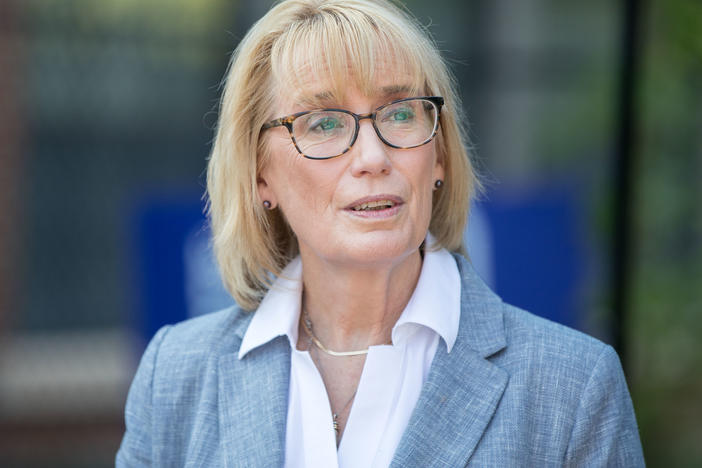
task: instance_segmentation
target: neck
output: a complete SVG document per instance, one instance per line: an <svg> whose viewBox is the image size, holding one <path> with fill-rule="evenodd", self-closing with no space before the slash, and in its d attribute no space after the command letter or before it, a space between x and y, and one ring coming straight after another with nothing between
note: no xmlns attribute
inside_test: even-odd
<svg viewBox="0 0 702 468"><path fill-rule="evenodd" d="M391 330L408 302L417 283L421 269L422 260L418 250L390 264L365 268L321 262L317 256L301 254L303 265L303 299L302 306L307 312L313 324L316 337L329 349L336 351L361 350L373 345L389 343L391 339ZM304 330L300 335L301 342L306 340Z"/></svg>

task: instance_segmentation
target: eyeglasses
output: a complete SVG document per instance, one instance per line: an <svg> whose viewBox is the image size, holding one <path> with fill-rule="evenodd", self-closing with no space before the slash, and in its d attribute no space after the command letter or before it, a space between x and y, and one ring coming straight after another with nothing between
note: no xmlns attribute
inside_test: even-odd
<svg viewBox="0 0 702 468"><path fill-rule="evenodd" d="M443 97L433 96L429 97L415 97L396 100L379 107L370 113L361 115L342 109L323 109L300 112L273 120L263 125L262 130L284 125L288 130L294 145L301 155L310 159L328 159L340 156L350 150L358 136L361 119L371 119L375 131L381 141L392 148L405 149L414 148L428 143L435 137L438 130L440 110L444 103Z"/></svg>

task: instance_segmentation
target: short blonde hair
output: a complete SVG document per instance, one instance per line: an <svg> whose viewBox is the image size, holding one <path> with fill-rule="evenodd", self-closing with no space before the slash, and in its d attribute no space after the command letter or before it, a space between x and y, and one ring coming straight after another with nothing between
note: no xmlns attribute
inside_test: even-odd
<svg viewBox="0 0 702 468"><path fill-rule="evenodd" d="M335 90L343 88L350 79L363 92L373 88L377 57L390 57L415 79L414 90L422 94L443 96L446 103L441 113L440 131L437 137L437 154L444 167L445 174L444 187L434 192L433 209L429 228L439 246L455 252L463 252L463 236L470 200L478 184L469 159L461 109L452 76L429 35L407 11L387 0L286 0L278 3L250 29L232 55L220 104L219 120L207 172L208 214L212 229L214 250L225 286L241 307L247 310L255 309L269 288L272 280L298 252L297 240L279 210L265 211L257 191L257 178L267 159L267 152L261 134L261 127L271 116L274 101L284 86L302 85L305 72L325 73Z"/></svg>

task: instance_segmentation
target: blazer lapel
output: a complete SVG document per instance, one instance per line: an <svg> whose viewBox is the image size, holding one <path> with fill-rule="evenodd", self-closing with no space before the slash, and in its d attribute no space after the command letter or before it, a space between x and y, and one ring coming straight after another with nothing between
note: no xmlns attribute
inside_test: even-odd
<svg viewBox="0 0 702 468"><path fill-rule="evenodd" d="M286 337L280 336L270 342L249 352L239 361L237 353L226 354L219 358L219 390L220 428L226 467L283 466L290 371L290 346Z"/></svg>
<svg viewBox="0 0 702 468"><path fill-rule="evenodd" d="M451 352L440 342L428 376L410 420L396 451L391 467L465 466L487 427L498 405L508 381L507 372L488 361L487 357L506 347L501 300L487 288L463 257L455 257L462 277L461 306L461 317L457 339Z"/></svg>

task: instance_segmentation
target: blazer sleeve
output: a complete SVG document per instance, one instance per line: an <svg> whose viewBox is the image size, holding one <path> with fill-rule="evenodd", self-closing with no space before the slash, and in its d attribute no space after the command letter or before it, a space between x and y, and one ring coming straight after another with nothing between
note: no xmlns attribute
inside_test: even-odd
<svg viewBox="0 0 702 468"><path fill-rule="evenodd" d="M643 467L645 464L633 407L619 359L612 347L606 346L600 354L582 394L566 455L564 466L573 467Z"/></svg>
<svg viewBox="0 0 702 468"><path fill-rule="evenodd" d="M148 467L152 465L152 442L151 438L152 426L152 393L153 377L160 346L171 326L167 326L160 329L153 338L144 352L128 394L125 412L126 431L116 457L116 468Z"/></svg>

